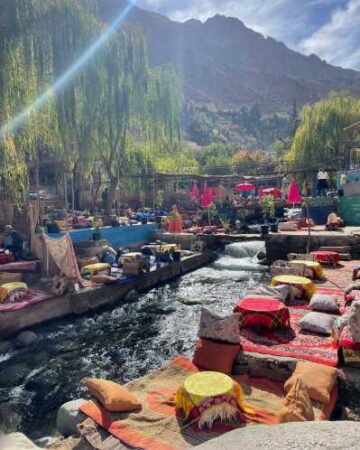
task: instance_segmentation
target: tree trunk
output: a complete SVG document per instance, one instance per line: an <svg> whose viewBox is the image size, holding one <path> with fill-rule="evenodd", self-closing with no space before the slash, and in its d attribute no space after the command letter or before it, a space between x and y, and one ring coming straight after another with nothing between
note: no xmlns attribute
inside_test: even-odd
<svg viewBox="0 0 360 450"><path fill-rule="evenodd" d="M112 177L110 181L109 192L106 209L106 214L111 215L112 211L112 206L114 195L115 192L118 185L118 181L117 177Z"/></svg>

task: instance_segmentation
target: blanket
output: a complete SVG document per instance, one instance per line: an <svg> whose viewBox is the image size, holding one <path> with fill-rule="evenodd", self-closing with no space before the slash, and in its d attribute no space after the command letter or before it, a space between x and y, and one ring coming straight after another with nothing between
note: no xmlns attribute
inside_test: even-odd
<svg viewBox="0 0 360 450"><path fill-rule="evenodd" d="M10 263L0 265L0 271L3 272L36 272L37 270L38 264L41 262L37 260L33 260L35 261L18 261Z"/></svg>
<svg viewBox="0 0 360 450"><path fill-rule="evenodd" d="M306 360L321 364L337 367L338 361L338 357L337 346L331 337L326 337L309 333L301 330L299 326L299 322L304 315L291 311L290 318L291 328L285 328L271 331L267 331L260 335L254 330L250 328L240 330L240 344L243 351L257 353L280 356L289 357Z"/></svg>
<svg viewBox="0 0 360 450"><path fill-rule="evenodd" d="M34 289L28 289L26 296L20 301L15 303L6 303L0 304L0 313L13 311L20 310L51 299L54 298L54 294Z"/></svg>
<svg viewBox="0 0 360 450"><path fill-rule="evenodd" d="M80 428L82 434L89 435L89 430L94 436L94 422L114 436L114 444L118 439L128 446L148 450L174 450L192 448L233 429L258 424L277 424L277 414L283 406L284 393L283 384L263 379L253 379L246 375L232 377L242 386L246 402L254 408L254 414L241 414L235 422L227 424L216 423L212 430L198 430L196 426L183 425L182 418L175 409L174 400L175 393L189 375L199 370L196 366L184 357L180 356L163 368L142 378L128 383L126 387L139 398L143 406L141 412L137 413L119 414L109 413L94 401L87 401L79 409L93 421L86 420ZM333 409L337 396L337 390L333 391L329 405L313 404L315 415L318 420L328 419Z"/></svg>

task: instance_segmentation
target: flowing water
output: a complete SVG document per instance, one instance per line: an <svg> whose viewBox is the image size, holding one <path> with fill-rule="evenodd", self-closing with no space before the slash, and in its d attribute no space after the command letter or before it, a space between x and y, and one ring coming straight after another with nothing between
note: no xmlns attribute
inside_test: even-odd
<svg viewBox="0 0 360 450"><path fill-rule="evenodd" d="M120 304L117 308L86 316L77 317L44 325L35 330L40 339L29 349L13 350L0 357L0 386L8 386L0 389L0 419L3 423L2 427L23 432L32 438L53 434L55 427L56 414L61 403L87 395L82 382L85 377L98 377L110 379L123 383L147 373L162 366L178 354L183 354L191 358L195 343L201 307L205 306L224 315L231 313L235 301L252 291L254 287L267 280L266 268L257 263L256 255L265 245L261 242L230 244L216 262L141 296L136 302Z"/></svg>

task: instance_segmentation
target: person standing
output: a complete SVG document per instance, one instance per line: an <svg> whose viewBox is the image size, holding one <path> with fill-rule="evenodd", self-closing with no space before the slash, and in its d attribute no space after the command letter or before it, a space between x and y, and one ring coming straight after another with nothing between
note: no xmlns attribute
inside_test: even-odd
<svg viewBox="0 0 360 450"><path fill-rule="evenodd" d="M349 180L346 174L347 173L341 173L340 178L340 187L338 193L340 197L343 197L344 195L344 189L346 185L347 183L348 185Z"/></svg>
<svg viewBox="0 0 360 450"><path fill-rule="evenodd" d="M108 188L104 188L106 189L102 192L102 197L103 209L106 210L109 196L109 193Z"/></svg>
<svg viewBox="0 0 360 450"><path fill-rule="evenodd" d="M320 169L317 175L318 187L318 196L324 195L325 197L328 187L328 174L324 169Z"/></svg>
<svg viewBox="0 0 360 450"><path fill-rule="evenodd" d="M282 200L284 200L287 198L289 186L290 184L290 180L287 174L285 174L282 180L281 188L282 196Z"/></svg>

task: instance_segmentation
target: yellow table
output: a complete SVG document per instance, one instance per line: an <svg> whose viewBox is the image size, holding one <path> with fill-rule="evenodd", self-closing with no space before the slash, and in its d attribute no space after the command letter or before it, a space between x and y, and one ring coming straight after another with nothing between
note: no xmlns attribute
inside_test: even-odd
<svg viewBox="0 0 360 450"><path fill-rule="evenodd" d="M177 392L175 398L176 407L182 410L186 419L191 419L191 421L198 421L198 426L201 430L204 426L211 428L215 420L219 419L222 421L231 421L237 417L239 410L250 413L254 411L245 404L242 387L227 375L217 372L206 371L194 374L190 376L185 380L184 384Z"/></svg>
<svg viewBox="0 0 360 450"><path fill-rule="evenodd" d="M271 285L273 287L280 285L286 285L293 286L301 291L303 297L310 301L312 296L315 292L315 286L311 280L307 278L303 277L288 275L279 275L281 276L276 276L272 278Z"/></svg>
<svg viewBox="0 0 360 450"><path fill-rule="evenodd" d="M322 268L319 262L304 260L293 260L288 262L291 264L302 264L312 271L313 275L312 274L312 279L316 279L321 280L325 279L324 273Z"/></svg>

